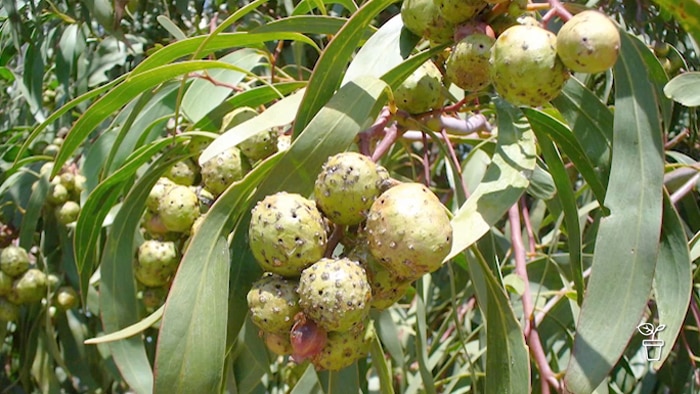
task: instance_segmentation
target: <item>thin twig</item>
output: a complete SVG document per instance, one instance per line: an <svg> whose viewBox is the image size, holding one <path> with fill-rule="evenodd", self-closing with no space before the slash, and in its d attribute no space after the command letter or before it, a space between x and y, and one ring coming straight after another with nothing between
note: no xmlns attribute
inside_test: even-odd
<svg viewBox="0 0 700 394"><path fill-rule="evenodd" d="M535 326L539 326L542 322L546 316L562 298L564 298L569 289L574 286L574 282L570 282L567 287L565 287L559 290L556 295L551 298L535 315L533 320ZM590 267L582 273L583 278L587 278L591 274L591 269Z"/></svg>
<svg viewBox="0 0 700 394"><path fill-rule="evenodd" d="M514 204L508 211L509 222L511 229L511 238L514 260L515 258L515 273L523 279L524 288L522 297L523 311L525 319L523 331L526 340L540 372L541 380L541 392L544 394L550 394L550 385L557 391L561 391L561 386L554 373L549 365L535 325L532 323L534 307L530 290L526 264L526 255L521 232L520 214L518 204Z"/></svg>
<svg viewBox="0 0 700 394"><path fill-rule="evenodd" d="M536 253L536 245L534 237L534 233L532 225L529 216L529 210L526 203L524 198L521 198L520 203L524 225L525 225L528 236L529 246L529 251L532 256Z"/></svg>
<svg viewBox="0 0 700 394"><path fill-rule="evenodd" d="M424 182L427 187L430 187L430 156L426 133L423 133L422 144L423 142L423 160Z"/></svg>
<svg viewBox="0 0 700 394"><path fill-rule="evenodd" d="M342 238L344 234L344 227L340 225L335 225L331 234L327 242L327 247L324 254L324 257L331 258L334 250Z"/></svg>
<svg viewBox="0 0 700 394"><path fill-rule="evenodd" d="M283 40L280 40L277 45L274 53L272 56L270 63L270 83L273 84L275 83L275 71L278 58L280 55L283 48L284 42Z"/></svg>
<svg viewBox="0 0 700 394"><path fill-rule="evenodd" d="M207 73L190 73L188 77L200 78L206 80L215 86L228 88L238 92L244 91L245 89L238 86L217 80L212 77Z"/></svg>
<svg viewBox="0 0 700 394"><path fill-rule="evenodd" d="M697 183L700 178L700 173L697 173L687 181L678 189L673 193L670 197L671 202L675 205L684 197L695 188Z"/></svg>
<svg viewBox="0 0 700 394"><path fill-rule="evenodd" d="M689 130L686 128L677 135L672 139L664 144L664 149L668 150L671 149L687 138L690 134L689 135Z"/></svg>
<svg viewBox="0 0 700 394"><path fill-rule="evenodd" d="M463 177L462 168L453 146L447 135L446 130L443 128L441 132L442 139L444 140L448 150L451 159L457 172L459 182L463 190L465 197L468 198L470 194L467 187Z"/></svg>
<svg viewBox="0 0 700 394"><path fill-rule="evenodd" d="M372 154L371 159L376 162L387 152L396 141L399 136L399 131L396 125L394 124L390 126L385 128L385 134L383 139L379 143Z"/></svg>

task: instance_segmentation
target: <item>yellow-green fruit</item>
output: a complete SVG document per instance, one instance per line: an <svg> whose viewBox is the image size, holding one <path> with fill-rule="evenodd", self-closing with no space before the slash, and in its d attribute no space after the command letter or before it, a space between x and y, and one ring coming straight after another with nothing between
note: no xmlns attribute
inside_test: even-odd
<svg viewBox="0 0 700 394"><path fill-rule="evenodd" d="M244 155L253 162L264 159L277 152L278 150L278 132L272 129L270 130L265 130L250 137L238 145Z"/></svg>
<svg viewBox="0 0 700 394"><path fill-rule="evenodd" d="M323 213L334 223L344 225L352 225L357 224L365 220L369 208L375 199L380 193L380 188L384 178L378 170L378 166L366 156L353 152L345 152L330 157L325 163L315 182L314 195L316 203Z"/></svg>
<svg viewBox="0 0 700 394"><path fill-rule="evenodd" d="M499 36L492 48L490 60L490 78L498 94L509 102L515 105L540 106L558 96L570 74L557 55L556 48L556 37L553 33L536 26L515 25L509 28Z"/></svg>
<svg viewBox="0 0 700 394"><path fill-rule="evenodd" d="M175 183L180 185L189 186L194 184L199 173L199 168L192 160L186 159L175 163L171 166L166 174L166 177L171 180Z"/></svg>
<svg viewBox="0 0 700 394"><path fill-rule="evenodd" d="M327 331L345 331L361 322L368 316L371 298L371 290L366 273L359 263L346 258L340 259L333 259L323 258L303 271L300 278L298 288L299 302L307 318L311 319L320 327Z"/></svg>
<svg viewBox="0 0 700 394"><path fill-rule="evenodd" d="M295 315L301 311L299 304L299 297L296 291L298 283L294 280L290 280L274 274L267 273L259 280L254 283L251 289L247 294L247 301L253 323L263 331L288 336L293 325Z"/></svg>
<svg viewBox="0 0 700 394"><path fill-rule="evenodd" d="M57 205L63 204L65 202L69 199L69 193L65 186L60 183L51 183L48 191L47 200L50 204Z"/></svg>
<svg viewBox="0 0 700 394"><path fill-rule="evenodd" d="M312 362L317 369L336 371L351 365L358 360L367 356L372 339L374 335L374 329L372 323L368 321L350 330L339 332L330 332L325 345L320 353L312 358Z"/></svg>
<svg viewBox="0 0 700 394"><path fill-rule="evenodd" d="M4 297L0 297L0 321L4 321L8 322L17 320L19 316L19 306L11 302Z"/></svg>
<svg viewBox="0 0 700 394"><path fill-rule="evenodd" d="M361 241L347 255L348 259L360 262L367 274L372 292L371 306L376 309L381 310L389 308L402 298L410 287L411 282L397 276L380 264L369 251L369 245L367 241Z"/></svg>
<svg viewBox="0 0 700 394"><path fill-rule="evenodd" d="M52 143L52 144L47 145L44 149L42 153L47 156L53 157L57 156L60 150L60 146L57 145Z"/></svg>
<svg viewBox="0 0 700 394"><path fill-rule="evenodd" d="M158 208L158 214L163 224L169 231L176 232L188 232L196 219L200 215L199 202L197 196L188 186L176 185L171 187L161 199Z"/></svg>
<svg viewBox="0 0 700 394"><path fill-rule="evenodd" d="M69 192L74 190L75 189L75 185L76 179L75 175L71 172L66 171L59 175L59 180L60 182Z"/></svg>
<svg viewBox="0 0 700 394"><path fill-rule="evenodd" d="M150 191L146 201L146 205L148 209L156 213L160 204L160 201L165 195L170 188L176 184L166 177L160 177Z"/></svg>
<svg viewBox="0 0 700 394"><path fill-rule="evenodd" d="M78 295L76 291L72 287L68 286L63 286L56 291L55 299L56 301L56 306L63 310L72 309L78 305Z"/></svg>
<svg viewBox="0 0 700 394"><path fill-rule="evenodd" d="M240 180L251 168L249 162L242 154L239 148L234 147L220 153L202 165L201 173L204 186L210 191L217 196L223 192L227 187L236 181Z"/></svg>
<svg viewBox="0 0 700 394"><path fill-rule="evenodd" d="M176 271L179 263L179 257L178 252L173 242L164 242L153 240L147 240L138 248L137 258L134 264L134 275L139 282L147 286L156 287L162 286L168 283Z"/></svg>
<svg viewBox="0 0 700 394"><path fill-rule="evenodd" d="M47 294L48 280L46 274L39 270L34 268L28 270L14 281L12 291L7 296L8 300L16 304L38 302Z"/></svg>
<svg viewBox="0 0 700 394"><path fill-rule="evenodd" d="M12 291L13 281L14 281L13 277L7 274L3 271L0 271L0 296L5 296L11 292Z"/></svg>
<svg viewBox="0 0 700 394"><path fill-rule="evenodd" d="M421 36L435 43L440 44L448 42L452 40L455 25L444 18L440 13L434 0L404 0L401 9L401 17L406 28L417 35Z"/></svg>
<svg viewBox="0 0 700 394"><path fill-rule="evenodd" d="M280 356L289 355L292 353L292 348L288 332L286 335L282 334L277 334L273 333L263 332L263 340L269 350L275 354Z"/></svg>
<svg viewBox="0 0 700 394"><path fill-rule="evenodd" d="M384 192L373 204L369 212L366 228L370 251L379 262L395 275L407 281L412 281L427 273L432 272L441 267L442 261L450 251L452 242L452 228L445 208L435 194L422 184L416 183L403 183Z"/></svg>
<svg viewBox="0 0 700 394"><path fill-rule="evenodd" d="M600 12L592 10L586 10L574 16L564 24L557 35L557 52L565 66L575 72L594 73L605 71L614 65L618 56L620 44L620 38L618 29L615 25L607 16Z"/></svg>
<svg viewBox="0 0 700 394"><path fill-rule="evenodd" d="M487 6L487 3L483 0L433 0L441 16L446 20L454 24L459 24L467 21L471 19Z"/></svg>
<svg viewBox="0 0 700 394"><path fill-rule="evenodd" d="M17 277L23 274L29 269L30 263L29 257L26 250L18 246L10 245L3 249L0 255L0 269L6 274L12 277Z"/></svg>
<svg viewBox="0 0 700 394"><path fill-rule="evenodd" d="M417 114L441 107L443 102L442 87L442 75L437 67L432 61L427 61L418 68L408 77L401 84L394 92L394 97L397 107L412 114Z"/></svg>
<svg viewBox="0 0 700 394"><path fill-rule="evenodd" d="M298 277L305 268L322 258L326 249L327 237L327 228L322 215L313 202L297 194L282 192L268 196L258 202L252 211L249 229L249 245L253 255L264 271L272 272L285 277Z"/></svg>
<svg viewBox="0 0 700 394"><path fill-rule="evenodd" d="M66 225L70 223L75 222L78 218L81 209L79 204L74 201L67 201L55 209L55 213L57 219L61 224Z"/></svg>
<svg viewBox="0 0 700 394"><path fill-rule="evenodd" d="M467 36L456 44L446 62L445 68L446 72L446 80L453 83L462 89L470 91L477 91L485 87L490 83L489 76L489 65L490 51L495 39L485 34L478 33Z"/></svg>

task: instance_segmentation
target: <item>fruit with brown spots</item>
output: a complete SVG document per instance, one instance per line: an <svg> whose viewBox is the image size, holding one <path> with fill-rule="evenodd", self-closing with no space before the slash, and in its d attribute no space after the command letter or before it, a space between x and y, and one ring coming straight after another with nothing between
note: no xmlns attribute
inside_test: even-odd
<svg viewBox="0 0 700 394"><path fill-rule="evenodd" d="M251 289L247 294L247 301L253 323L263 331L282 335L289 333L294 323L294 318L301 310L299 303L299 297L296 292L297 286L297 282L271 273L267 273L259 280L254 283Z"/></svg>
<svg viewBox="0 0 700 394"><path fill-rule="evenodd" d="M565 66L575 72L594 73L605 71L614 65L618 56L620 44L620 38L618 29L612 21L605 14L589 9L574 16L562 26L557 35L557 52Z"/></svg>

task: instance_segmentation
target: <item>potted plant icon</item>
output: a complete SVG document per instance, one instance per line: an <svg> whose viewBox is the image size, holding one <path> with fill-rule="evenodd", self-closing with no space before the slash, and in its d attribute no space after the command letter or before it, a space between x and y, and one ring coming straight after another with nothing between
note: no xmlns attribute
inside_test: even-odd
<svg viewBox="0 0 700 394"><path fill-rule="evenodd" d="M656 361L660 360L661 354L661 349L664 344L664 340L655 339L656 334L661 331L665 329L666 325L662 324L657 327L650 323L643 323L636 327L640 333L645 336L650 337L650 339L643 340L642 343L645 348L646 356L647 361Z"/></svg>

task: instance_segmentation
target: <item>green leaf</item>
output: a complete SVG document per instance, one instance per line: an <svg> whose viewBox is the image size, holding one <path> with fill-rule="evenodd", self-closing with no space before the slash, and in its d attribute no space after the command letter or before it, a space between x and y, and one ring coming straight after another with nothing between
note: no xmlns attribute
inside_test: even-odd
<svg viewBox="0 0 700 394"><path fill-rule="evenodd" d="M237 72L238 68L227 63L216 61L187 61L178 63L161 66L131 77L110 91L94 103L76 122L66 138L55 160L52 176L56 175L63 165L95 129L108 117L114 112L146 90L180 75L195 71L216 68L230 69Z"/></svg>
<svg viewBox="0 0 700 394"><path fill-rule="evenodd" d="M658 333L657 339L663 340L666 345L661 349L662 353L659 360L654 363L654 368L660 368L673 350L673 346L683 326L689 305L693 283L691 261L688 248L688 243L682 222L676 210L665 193L664 198L663 217L660 248L654 276L654 291L660 324L666 325L666 329Z"/></svg>
<svg viewBox="0 0 700 394"><path fill-rule="evenodd" d="M621 355L640 321L650 295L657 257L662 215L662 192L664 165L661 122L655 87L647 78L642 78L646 73L643 56L633 37L623 32L621 36L621 53L614 69L616 85L613 154L609 186L605 203L611 214L602 219L596 239L591 275L579 318L573 351L565 378L568 389L575 393L588 393L593 391L605 378Z"/></svg>
<svg viewBox="0 0 700 394"><path fill-rule="evenodd" d="M485 392L494 393L523 393L530 392L530 363L528 350L521 327L516 318L510 304L508 296L500 282L500 273L494 273L477 248L472 247L478 264L470 264L470 268L478 270L479 276L485 281L486 295L486 301L482 298L478 299L479 303L486 317L486 339L487 343L486 358L486 375ZM484 304L488 308L483 308Z"/></svg>
<svg viewBox="0 0 700 394"><path fill-rule="evenodd" d="M290 32L309 34L334 35L343 27L347 20L346 18L321 15L297 15L273 21L265 24L251 31L251 33ZM365 39L372 35L374 29L368 25L363 35Z"/></svg>
<svg viewBox="0 0 700 394"><path fill-rule="evenodd" d="M394 394L392 379L388 364L385 358L385 354L379 337L376 332L373 336L370 351L372 362L372 364L377 372L380 383L380 389L382 394Z"/></svg>
<svg viewBox="0 0 700 394"><path fill-rule="evenodd" d="M33 245L38 223L45 204L47 204L46 199L50 188L48 174L46 174L34 182L35 188L32 192L26 208L26 212L23 216L19 236L19 245L26 250L30 250ZM47 209L49 214L54 214L53 209Z"/></svg>
<svg viewBox="0 0 700 394"><path fill-rule="evenodd" d="M245 208L244 202L254 188L281 156L277 154L261 163L241 181L234 184L221 195L210 209L200 228L191 239L181 263L168 297L159 336L156 361L156 392L196 392L206 388L205 392L217 392L222 379L226 346L227 325L234 316L228 317L229 279L229 270L233 273L239 269L239 263L234 263L231 270L231 260L228 256L228 248L223 240L232 227L232 220L241 215ZM247 309L241 311L244 317ZM219 240L215 245L211 240Z"/></svg>
<svg viewBox="0 0 700 394"><path fill-rule="evenodd" d="M209 81L205 79L195 79L189 87L182 100L181 108L193 124L200 120L214 108L223 102L232 92L231 88L223 86L215 86ZM248 75L243 70L250 72L253 68L257 66L264 57L259 51L247 48L244 48L233 52L221 58L220 61L225 62L240 68L242 71L234 71L221 69L208 72L208 74L213 80L233 86L237 85Z"/></svg>
<svg viewBox="0 0 700 394"><path fill-rule="evenodd" d="M158 321L160 320L163 314L164 307L162 306L145 318L134 324L112 333L98 337L85 340L84 343L90 345L110 342L125 339L131 337L140 333L152 326Z"/></svg>
<svg viewBox="0 0 700 394"><path fill-rule="evenodd" d="M536 132L548 135L553 141L557 143L575 166L589 186L602 207L605 197L606 191L605 187L598 177L581 144L575 139L573 133L565 125L546 113L530 108L522 108L525 114L533 128L537 128Z"/></svg>
<svg viewBox="0 0 700 394"><path fill-rule="evenodd" d="M684 29L692 35L695 42L700 42L700 0L654 0L663 10L672 14L673 16Z"/></svg>
<svg viewBox="0 0 700 394"><path fill-rule="evenodd" d="M213 37L207 36L201 36L190 38L173 43L157 51L149 56L134 69L129 76L129 79L140 74L154 69L172 62L180 58L194 54L200 47L203 42L207 41L206 46L196 55L200 58L217 51L241 47L261 47L263 43L270 41L284 40L299 41L309 44L320 52L318 46L309 38L301 34L295 33L263 33L255 34L247 32L241 32L237 33L225 33L219 34Z"/></svg>
<svg viewBox="0 0 700 394"><path fill-rule="evenodd" d="M675 77L665 85L663 89L665 96L683 105L690 107L700 106L700 72L686 72Z"/></svg>
<svg viewBox="0 0 700 394"><path fill-rule="evenodd" d="M228 247L226 240L217 229L202 226L194 238L184 257L173 283L171 292L166 303L157 347L154 393L170 393L217 392L222 381L225 354L227 314L228 282L230 263ZM194 244L196 238L204 239L207 247L197 248L201 242Z"/></svg>
<svg viewBox="0 0 700 394"><path fill-rule="evenodd" d="M517 202L528 186L530 174L536 165L535 142L534 134L529 128L517 127L516 122L519 117L519 110L501 100L497 104L498 128L498 142L495 153L482 181L474 192L452 218L453 238L452 250L445 260L449 260L471 245L489 231L490 227L498 221L511 206Z"/></svg>
<svg viewBox="0 0 700 394"><path fill-rule="evenodd" d="M332 371L320 374L323 375L327 375L326 379L321 378L321 382L323 383L326 393L341 394L356 394L360 392L359 377L359 373L357 364L356 362L351 365L338 371Z"/></svg>
<svg viewBox="0 0 700 394"><path fill-rule="evenodd" d="M324 106L333 95L339 86L351 57L362 37L362 33L376 16L376 15L398 0L376 0L365 3L347 22L325 49L318 60L296 117L293 132L294 137L298 136L306 127L322 106Z"/></svg>

